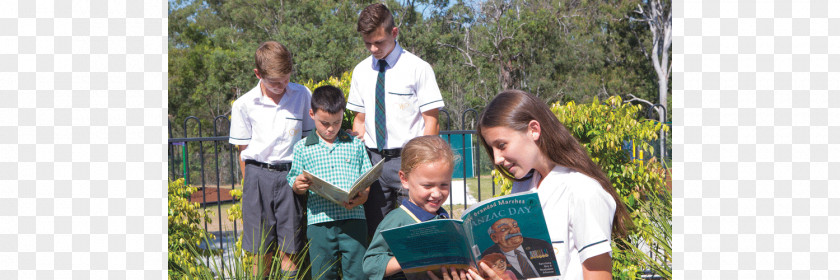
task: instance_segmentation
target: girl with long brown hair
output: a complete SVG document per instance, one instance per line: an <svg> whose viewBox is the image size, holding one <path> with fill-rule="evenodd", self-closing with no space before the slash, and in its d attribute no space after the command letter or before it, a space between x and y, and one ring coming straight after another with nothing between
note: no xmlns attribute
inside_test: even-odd
<svg viewBox="0 0 840 280"><path fill-rule="evenodd" d="M611 238L613 234L620 237L626 235L625 225L629 220L628 213L611 184L603 172L589 157L586 151L553 114L547 105L535 96L520 90L506 90L497 95L487 106L479 118L477 130L483 145L495 164L495 168L506 177L516 180L512 192L535 192L539 195L551 239L563 279L611 279Z"/></svg>

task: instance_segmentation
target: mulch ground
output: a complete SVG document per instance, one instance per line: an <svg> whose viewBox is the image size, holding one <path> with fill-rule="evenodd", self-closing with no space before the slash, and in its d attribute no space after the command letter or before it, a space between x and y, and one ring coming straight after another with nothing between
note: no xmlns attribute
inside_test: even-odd
<svg viewBox="0 0 840 280"><path fill-rule="evenodd" d="M229 194L229 189L223 188L209 187L204 188L199 188L199 190L193 193L190 198L190 202L206 203L227 202L233 202L233 197Z"/></svg>

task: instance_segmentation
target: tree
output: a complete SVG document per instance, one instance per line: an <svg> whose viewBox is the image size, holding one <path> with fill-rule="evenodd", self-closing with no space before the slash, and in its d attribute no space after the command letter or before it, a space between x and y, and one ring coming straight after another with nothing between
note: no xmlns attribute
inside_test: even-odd
<svg viewBox="0 0 840 280"><path fill-rule="evenodd" d="M661 106L655 106L651 102L630 94L631 101L641 101L653 107L658 113L659 120L664 123L668 118L668 102L671 67L670 60L671 32L672 20L671 5L670 1L666 0L664 4L662 0L647 0L643 9L642 4L637 4L636 14L640 15L642 19L632 19L634 20L646 22L651 33L651 47L650 52L644 52L646 56L650 59L657 77L658 89L658 101ZM660 158L665 159L665 145L664 141L660 141ZM660 129L660 138L665 140L665 131Z"/></svg>
<svg viewBox="0 0 840 280"><path fill-rule="evenodd" d="M671 34L672 18L670 1L666 0L664 6L661 0L647 0L647 3L643 9L641 5L637 5L636 13L642 16L642 20L647 23L651 32L652 40L652 47L649 55L658 78L659 92L659 103L667 107L669 79L671 71L670 58Z"/></svg>
<svg viewBox="0 0 840 280"><path fill-rule="evenodd" d="M596 96L601 98L628 93L643 99L654 100L657 76L650 69L650 54L645 50L650 42L646 23L631 20L635 14L634 10L643 0L563 0L558 2L515 0L452 0L386 0L386 4L394 12L396 24L401 30L398 40L402 47L432 64L448 111L454 120L460 120L460 113L467 109L481 110L485 103L502 90L510 88L528 91L548 102L569 101L587 102ZM292 81L300 83L309 80L320 81L346 73L368 55L355 28L358 14L370 1L309 1L293 2L278 0L171 0L169 19L170 67L169 75L170 103L169 112L178 122L191 115L207 120L229 110L225 105L254 86L256 79L252 74L254 49L263 41L274 40L285 44L293 53L295 64ZM207 104L223 104L217 108Z"/></svg>

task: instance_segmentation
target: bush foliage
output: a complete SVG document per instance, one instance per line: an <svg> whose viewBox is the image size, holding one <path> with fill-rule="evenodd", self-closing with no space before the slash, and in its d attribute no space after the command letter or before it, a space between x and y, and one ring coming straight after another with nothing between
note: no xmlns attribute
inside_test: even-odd
<svg viewBox="0 0 840 280"><path fill-rule="evenodd" d="M345 100L347 100L349 94L351 78L352 78L352 73L348 71L349 72L343 72L340 77L329 77L328 79L317 82L315 82L311 79L302 84L312 91L321 86L327 85L331 85L336 87L340 89L344 95ZM351 129L353 124L355 113L355 111L345 110L341 126L342 130Z"/></svg>
<svg viewBox="0 0 840 280"><path fill-rule="evenodd" d="M197 202L193 203L189 202L189 196L198 189L184 183L184 178L168 182L168 253L169 279L175 279L192 278L199 274L202 268L198 266L195 249L203 240L215 238L212 234L208 233L199 225L203 218L209 220L212 213L207 209L202 210Z"/></svg>
<svg viewBox="0 0 840 280"><path fill-rule="evenodd" d="M670 247L670 236L652 237L656 232L652 230L657 221L650 220L650 211L664 212L654 208L663 204L651 204L652 197L656 197L659 202L666 200L670 203L670 195L664 198L660 197L666 189L666 171L658 160L652 157L648 160L643 160L639 157L634 157L634 151L640 151L650 155L654 151L650 143L658 139L660 129L669 129L661 123L641 117L642 106L623 102L621 96L612 96L602 102L596 98L589 104L577 104L573 101L563 104L556 103L551 106L552 111L586 149L593 161L601 167L618 193L623 203L629 210L632 221L628 239L634 240L642 236L650 245L656 238L661 247L666 245ZM614 246L613 267L613 273L616 278L625 279L636 279L644 269L653 265L640 258L645 254L634 247L625 251ZM629 244L621 240L614 240L613 245ZM628 143L631 147L625 150Z"/></svg>

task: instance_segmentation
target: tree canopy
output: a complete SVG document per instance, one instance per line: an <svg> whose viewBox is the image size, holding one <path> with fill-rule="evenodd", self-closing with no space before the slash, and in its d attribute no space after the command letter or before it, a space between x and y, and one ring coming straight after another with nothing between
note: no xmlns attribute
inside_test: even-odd
<svg viewBox="0 0 840 280"><path fill-rule="evenodd" d="M533 93L547 102L589 102L595 97L632 94L636 97L656 102L659 98L659 78L649 57L654 38L648 24L635 10L649 2L644 0L570 0L550 1L500 0L471 1L415 0L394 1L383 1L393 12L400 32L397 40L404 48L429 62L433 67L448 110L455 116L467 108L482 109L487 101L504 89L520 89ZM284 44L292 51L294 59L293 82L320 81L351 71L354 66L368 55L355 26L359 11L374 1L192 0L169 0L169 115L176 130L188 115L209 121L230 111L230 102L256 85L257 80L253 73L255 48L263 41L274 40Z"/></svg>

